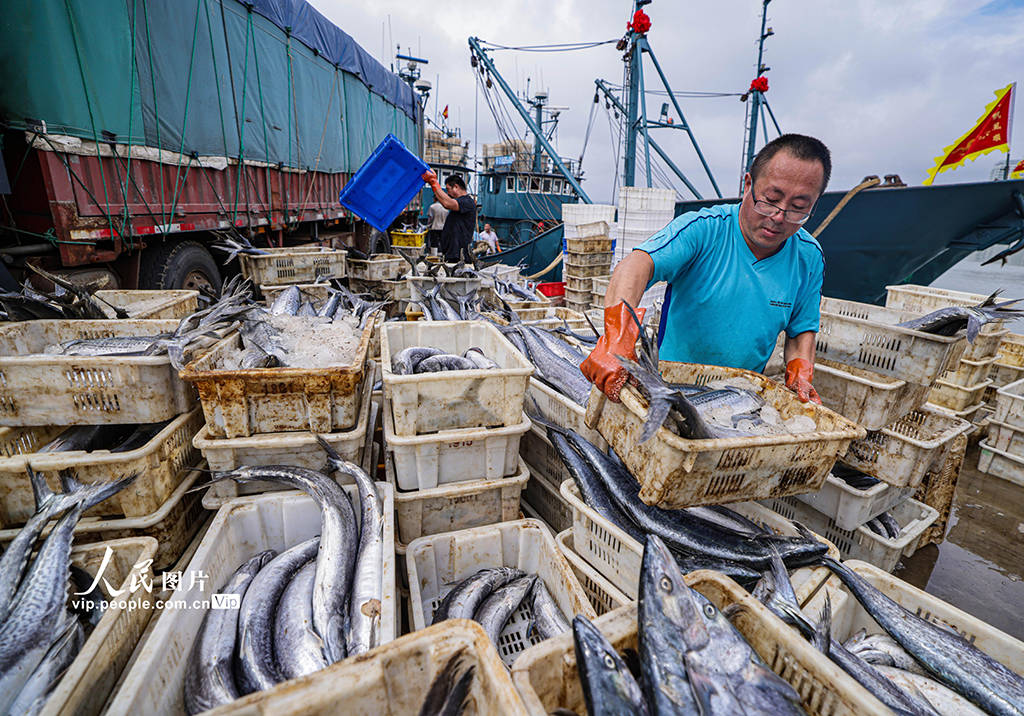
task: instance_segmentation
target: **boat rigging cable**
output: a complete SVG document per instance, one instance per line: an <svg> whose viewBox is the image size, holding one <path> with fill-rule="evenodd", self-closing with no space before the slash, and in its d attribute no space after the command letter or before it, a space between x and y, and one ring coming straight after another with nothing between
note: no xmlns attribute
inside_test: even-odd
<svg viewBox="0 0 1024 716"><path fill-rule="evenodd" d="M507 50L529 52L563 52L589 49L618 42L618 37L610 40L574 43L562 43L543 45L517 46L506 46L484 41L480 44L491 50Z"/></svg>

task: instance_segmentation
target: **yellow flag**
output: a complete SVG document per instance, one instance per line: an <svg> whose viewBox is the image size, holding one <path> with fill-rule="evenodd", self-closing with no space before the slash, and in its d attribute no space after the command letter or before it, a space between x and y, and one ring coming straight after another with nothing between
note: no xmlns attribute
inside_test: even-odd
<svg viewBox="0 0 1024 716"><path fill-rule="evenodd" d="M936 163L923 183L927 185L931 184L939 173L956 168L987 153L1000 150L1009 152L1009 139L1016 83L1011 83L1004 88L996 91L996 99L987 105L984 113L967 133L943 150L943 154L935 158Z"/></svg>

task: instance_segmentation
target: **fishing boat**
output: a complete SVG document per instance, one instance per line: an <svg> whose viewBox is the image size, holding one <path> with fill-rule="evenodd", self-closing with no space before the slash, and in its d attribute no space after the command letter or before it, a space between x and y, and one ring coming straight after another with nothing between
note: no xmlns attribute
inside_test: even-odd
<svg viewBox="0 0 1024 716"><path fill-rule="evenodd" d="M833 297L875 303L885 300L885 285L905 283L928 284L972 253L999 244L1011 244L1010 253L1024 246L1024 180L1006 180L907 187L896 175L890 175L881 180L869 177L851 190L830 191L821 196L805 228L817 237L825 254L826 269L822 293ZM652 186L651 152L658 154L670 171L691 190L696 198L676 202L676 216L711 205L738 202L740 197L723 197L648 39L650 22L642 8L649 0L633 3L634 13L629 29L616 46L626 64L625 81L619 89L601 79L594 80L597 91L622 115L625 132L622 185L638 186L638 166L646 168L646 186ZM685 173L649 134L648 128L666 126L663 109L659 120L648 121L643 81L645 60L652 65L676 111L675 128L687 131L702 168L718 196L703 198ZM767 100L763 60L764 41L775 33L766 26L768 0L763 3L757 67L758 75L746 94L743 170L749 166L756 152L758 131L767 139L767 121L781 134ZM544 232L513 250L491 257L487 261L524 265L524 273L539 275L544 280L558 280L562 271L558 261L564 241L561 226ZM510 90L505 93L539 143L543 144L544 134ZM470 50L491 75L500 78L482 42L470 37ZM565 167L554 163L564 179L572 177ZM578 188L579 202L591 203L585 192Z"/></svg>

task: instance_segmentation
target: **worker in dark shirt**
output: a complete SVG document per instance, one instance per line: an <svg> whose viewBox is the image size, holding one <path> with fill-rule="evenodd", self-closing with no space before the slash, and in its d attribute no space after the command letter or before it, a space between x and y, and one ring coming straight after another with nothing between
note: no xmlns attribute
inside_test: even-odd
<svg viewBox="0 0 1024 716"><path fill-rule="evenodd" d="M440 248L445 260L452 262L458 261L461 256L468 261L472 260L469 251L473 233L476 227L476 200L469 194L465 183L459 175L448 176L443 190L434 171L426 171L422 178L431 188L436 199L448 212L440 238Z"/></svg>

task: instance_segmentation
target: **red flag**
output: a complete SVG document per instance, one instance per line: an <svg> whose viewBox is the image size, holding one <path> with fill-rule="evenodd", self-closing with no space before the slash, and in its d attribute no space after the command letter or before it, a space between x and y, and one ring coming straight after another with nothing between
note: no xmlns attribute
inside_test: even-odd
<svg viewBox="0 0 1024 716"><path fill-rule="evenodd" d="M442 117L447 120L449 116L448 105L446 105L442 112Z"/></svg>
<svg viewBox="0 0 1024 716"><path fill-rule="evenodd" d="M1018 175L1024 174L1024 158L1021 161L1017 163L1010 173L1011 178L1020 178Z"/></svg>
<svg viewBox="0 0 1024 716"><path fill-rule="evenodd" d="M987 105L984 113L971 129L954 143L944 149L943 155L936 157L936 162L924 184L931 184L938 173L956 168L984 154L998 150L1009 151L1009 137L1012 117L1015 82L996 92L996 100Z"/></svg>

